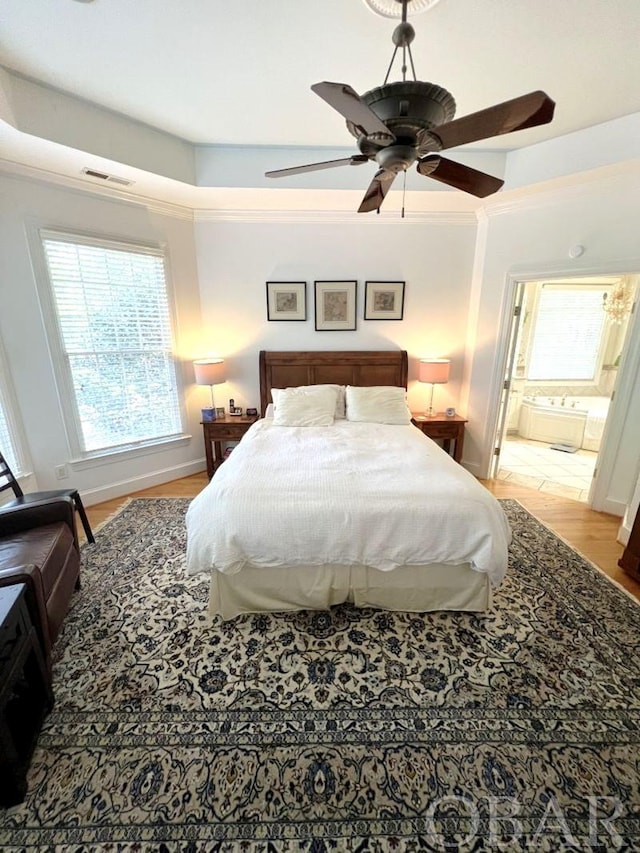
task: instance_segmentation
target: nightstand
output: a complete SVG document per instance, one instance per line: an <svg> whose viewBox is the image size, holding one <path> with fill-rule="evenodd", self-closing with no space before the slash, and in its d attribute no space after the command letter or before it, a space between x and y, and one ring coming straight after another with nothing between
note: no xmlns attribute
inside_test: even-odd
<svg viewBox="0 0 640 853"><path fill-rule="evenodd" d="M202 422L204 437L207 468L207 473L210 479L224 460L222 452L222 441L239 441L253 424L258 420L258 416L232 416L228 414L211 422Z"/></svg>
<svg viewBox="0 0 640 853"><path fill-rule="evenodd" d="M441 411L430 416L418 413L412 413L412 423L420 429L424 434L433 439L443 439L443 449L451 455L456 462L461 463L463 448L466 419L458 415L448 416ZM451 441L454 441L453 454L451 454Z"/></svg>

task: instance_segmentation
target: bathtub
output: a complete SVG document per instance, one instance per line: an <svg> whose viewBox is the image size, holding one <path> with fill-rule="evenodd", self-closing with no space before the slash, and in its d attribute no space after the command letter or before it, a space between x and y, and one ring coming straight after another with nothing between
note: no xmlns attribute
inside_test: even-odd
<svg viewBox="0 0 640 853"><path fill-rule="evenodd" d="M561 443L598 452L610 401L607 397L558 397L524 396L519 413L518 431L521 437L552 444Z"/></svg>

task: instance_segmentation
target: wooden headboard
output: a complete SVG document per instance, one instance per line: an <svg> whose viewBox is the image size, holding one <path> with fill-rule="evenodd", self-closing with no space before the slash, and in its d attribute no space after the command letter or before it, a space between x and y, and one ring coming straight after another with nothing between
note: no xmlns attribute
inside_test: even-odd
<svg viewBox="0 0 640 853"><path fill-rule="evenodd" d="M407 387L408 367L407 352L402 350L385 351L261 351L259 360L260 372L260 389L261 411L263 415L271 399L270 388L282 388L316 384L333 384L359 386L389 385Z"/></svg>

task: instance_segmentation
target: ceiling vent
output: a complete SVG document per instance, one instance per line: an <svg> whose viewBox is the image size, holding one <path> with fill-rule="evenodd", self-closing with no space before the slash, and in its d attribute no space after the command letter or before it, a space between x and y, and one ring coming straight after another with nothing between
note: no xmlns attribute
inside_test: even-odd
<svg viewBox="0 0 640 853"><path fill-rule="evenodd" d="M123 186L129 186L133 184L133 181L112 175L89 168L83 168L82 173L88 176L105 182L117 184Z"/></svg>

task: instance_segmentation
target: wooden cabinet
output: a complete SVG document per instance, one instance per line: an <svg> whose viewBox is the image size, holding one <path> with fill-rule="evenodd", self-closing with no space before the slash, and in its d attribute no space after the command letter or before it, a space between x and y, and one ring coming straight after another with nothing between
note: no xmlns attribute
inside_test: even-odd
<svg viewBox="0 0 640 853"><path fill-rule="evenodd" d="M222 449L222 442L229 441L238 442L258 418L257 416L234 416L228 415L211 422L202 422L204 437L207 468L207 473L210 479L224 460Z"/></svg>
<svg viewBox="0 0 640 853"><path fill-rule="evenodd" d="M640 581L640 508L637 512L628 542L620 559L617 564L630 576L636 580Z"/></svg>
<svg viewBox="0 0 640 853"><path fill-rule="evenodd" d="M435 440L442 440L443 449L452 456L456 462L461 463L464 441L465 424L467 420L458 415L448 416L443 413L437 413L430 416L419 413L412 413L412 423L420 429L426 435Z"/></svg>
<svg viewBox="0 0 640 853"><path fill-rule="evenodd" d="M25 598L25 584L14 584L0 589L0 804L10 806L22 802L26 793L26 774L45 714L50 710L53 704L53 696L49 676L35 629L31 621Z"/></svg>

